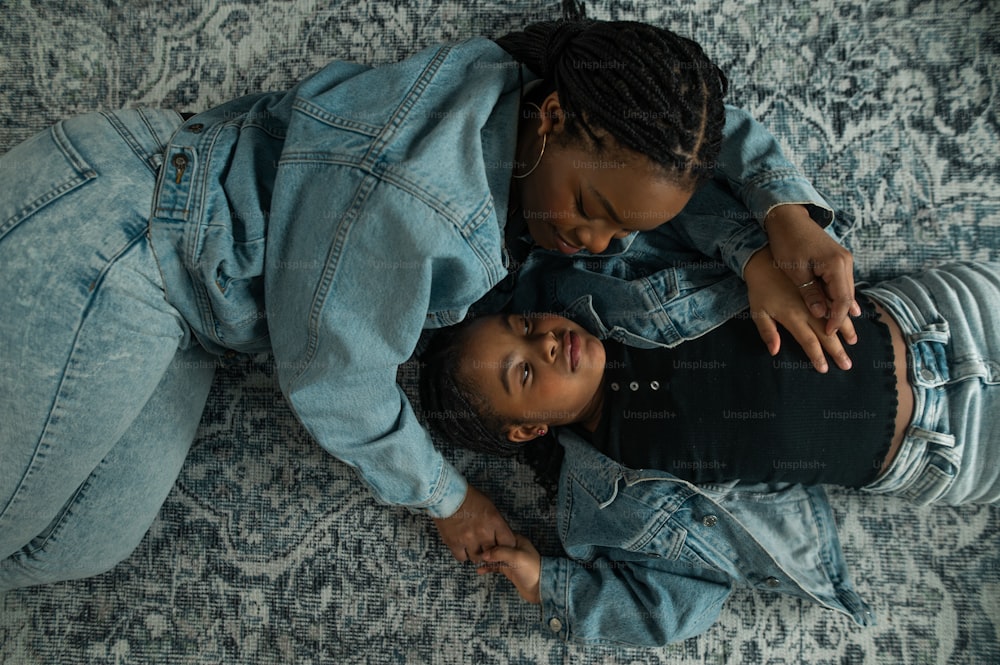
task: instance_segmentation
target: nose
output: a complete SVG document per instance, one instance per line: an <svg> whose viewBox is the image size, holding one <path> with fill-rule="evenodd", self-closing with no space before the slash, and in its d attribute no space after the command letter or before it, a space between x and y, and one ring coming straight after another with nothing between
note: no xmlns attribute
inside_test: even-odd
<svg viewBox="0 0 1000 665"><path fill-rule="evenodd" d="M533 341L534 348L540 362L547 364L555 362L559 355L560 343L560 339L556 332L551 330L546 332L539 332Z"/></svg>
<svg viewBox="0 0 1000 665"><path fill-rule="evenodd" d="M628 233L606 222L604 223L593 223L578 229L577 232L578 245L583 247L592 253L598 254L606 250L612 239L626 237Z"/></svg>

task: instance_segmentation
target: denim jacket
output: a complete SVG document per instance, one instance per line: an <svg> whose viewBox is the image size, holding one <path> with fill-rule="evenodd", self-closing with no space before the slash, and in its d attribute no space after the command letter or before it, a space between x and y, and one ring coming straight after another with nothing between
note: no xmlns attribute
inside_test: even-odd
<svg viewBox="0 0 1000 665"><path fill-rule="evenodd" d="M822 488L797 485L774 486L725 484L696 486L661 471L627 469L606 457L570 431L559 433L565 452L558 493L557 520L560 538L569 558L543 556L540 583L542 627L566 640L651 646L682 640L707 630L714 623L734 584L794 595L850 616L860 625L873 625L875 617L850 584L830 508Z"/></svg>
<svg viewBox="0 0 1000 665"><path fill-rule="evenodd" d="M159 177L150 234L172 304L182 313L197 341L215 353L273 351L281 388L301 422L324 448L357 470L379 500L442 517L454 514L464 499L467 481L438 453L396 381L397 367L411 356L422 330L453 324L509 272L504 239L521 83L532 77L490 39L476 38L460 43L429 48L399 63L374 68L342 61L330 64L289 91L251 95L189 118L170 140ZM784 156L771 136L744 113L730 109L720 172L759 220L777 203L822 201ZM714 234L733 268L745 260L740 249L765 242L759 225L746 216Z"/></svg>

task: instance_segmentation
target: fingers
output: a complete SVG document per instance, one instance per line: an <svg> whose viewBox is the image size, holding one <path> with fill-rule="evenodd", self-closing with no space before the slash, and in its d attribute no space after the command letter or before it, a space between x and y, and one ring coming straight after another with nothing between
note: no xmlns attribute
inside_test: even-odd
<svg viewBox="0 0 1000 665"><path fill-rule="evenodd" d="M810 262L809 268L803 275L801 270L796 272L794 279L804 278L796 283L811 313L820 317L826 317L826 334L831 335L844 327L850 315L859 316L861 311L854 297L855 289L853 274L853 258L850 252L838 246L835 251Z"/></svg>
<svg viewBox="0 0 1000 665"><path fill-rule="evenodd" d="M775 355L779 352L781 339L776 323L766 312L752 312L751 316L757 328L761 338L771 356Z"/></svg>
<svg viewBox="0 0 1000 665"><path fill-rule="evenodd" d="M451 517L434 519L444 543L458 562L472 561L477 562L481 561L483 552L499 545L513 546L517 543L513 533L503 517L487 497L470 485L467 490L466 496L458 511Z"/></svg>
<svg viewBox="0 0 1000 665"><path fill-rule="evenodd" d="M826 373L829 369L828 356L839 369L850 370L853 364L843 344L841 337L837 334L826 334L822 322L814 320L806 323L800 321L791 323L786 327L803 349L815 369L821 373ZM856 342L857 338L852 322L848 320L844 327L849 328L850 343Z"/></svg>

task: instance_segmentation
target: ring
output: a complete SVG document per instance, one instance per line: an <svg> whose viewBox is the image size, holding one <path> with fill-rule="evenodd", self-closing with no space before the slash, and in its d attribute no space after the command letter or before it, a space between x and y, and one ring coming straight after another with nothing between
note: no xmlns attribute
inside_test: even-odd
<svg viewBox="0 0 1000 665"><path fill-rule="evenodd" d="M797 289L800 289L805 288L814 284L815 280L814 279L805 283L798 285Z"/></svg>

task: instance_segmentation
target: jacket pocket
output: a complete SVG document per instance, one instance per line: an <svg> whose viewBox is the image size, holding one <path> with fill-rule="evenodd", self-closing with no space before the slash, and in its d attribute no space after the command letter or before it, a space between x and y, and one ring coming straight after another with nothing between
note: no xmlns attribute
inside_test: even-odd
<svg viewBox="0 0 1000 665"><path fill-rule="evenodd" d="M22 222L47 205L97 177L96 173L72 145L59 123L18 145L0 158L0 240Z"/></svg>

